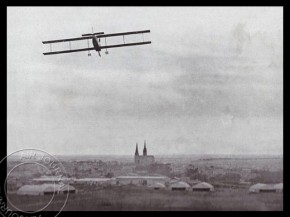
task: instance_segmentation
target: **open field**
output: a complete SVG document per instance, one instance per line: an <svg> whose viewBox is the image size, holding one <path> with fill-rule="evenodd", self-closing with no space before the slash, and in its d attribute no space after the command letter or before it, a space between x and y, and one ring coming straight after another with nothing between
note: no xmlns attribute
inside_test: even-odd
<svg viewBox="0 0 290 217"><path fill-rule="evenodd" d="M172 211L178 210L207 211L221 210L222 211L236 211L240 210L245 211L283 211L283 193L269 193L249 194L247 188L242 189L216 188L215 192L185 192L159 191L132 186L120 186L118 187L110 187L97 190L98 189L82 189L76 194L70 194L67 202L64 208L64 211L76 211L80 210L87 211L111 211L142 210L148 211L158 210L163 211L167 210ZM38 209L48 201L47 197L52 197L50 196L26 196L10 195L9 197L17 207L26 210L36 210ZM51 204L49 205L47 210L58 210L67 196L63 195L56 195Z"/></svg>

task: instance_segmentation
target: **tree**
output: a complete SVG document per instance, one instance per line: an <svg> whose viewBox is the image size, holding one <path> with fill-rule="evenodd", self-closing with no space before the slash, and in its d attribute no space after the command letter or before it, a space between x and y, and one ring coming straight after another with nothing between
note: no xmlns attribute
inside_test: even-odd
<svg viewBox="0 0 290 217"><path fill-rule="evenodd" d="M186 171L185 172L186 176L190 177L191 180L195 180L196 179L204 181L208 180L207 179L207 178L206 174L203 174L202 171L201 171L196 167L193 165L191 164L186 167Z"/></svg>
<svg viewBox="0 0 290 217"><path fill-rule="evenodd" d="M210 179L212 180L210 181L215 181L227 183L239 183L240 179L241 179L241 175L237 173L228 173L224 174L218 174Z"/></svg>
<svg viewBox="0 0 290 217"><path fill-rule="evenodd" d="M110 178L114 177L114 173L112 172L108 172L105 176L106 178Z"/></svg>
<svg viewBox="0 0 290 217"><path fill-rule="evenodd" d="M259 170L255 173L258 175L254 178L250 179L251 182L271 183L274 183L283 182L283 172L282 170L276 171Z"/></svg>

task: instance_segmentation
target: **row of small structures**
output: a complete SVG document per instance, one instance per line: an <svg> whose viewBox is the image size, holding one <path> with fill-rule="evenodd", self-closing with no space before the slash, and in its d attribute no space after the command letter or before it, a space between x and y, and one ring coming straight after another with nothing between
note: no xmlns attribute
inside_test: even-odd
<svg viewBox="0 0 290 217"><path fill-rule="evenodd" d="M83 184L90 185L117 185L115 186L131 185L147 187L155 190L159 190L184 191L207 191L209 192L214 191L214 186L208 183L204 182L199 182L191 185L177 178L171 178L159 176L121 176L114 178L89 178L75 179L73 178L60 180L64 183L56 182L57 179L53 177L44 177L33 180L38 184L30 185L24 185L18 189L17 194L24 195L39 195L56 194L77 193L77 189L71 185L75 185ZM275 184L267 184L257 183L249 188L249 193L270 192L283 192L283 183Z"/></svg>
<svg viewBox="0 0 290 217"><path fill-rule="evenodd" d="M184 182L180 181L181 182L177 182L172 184L167 188L173 191L190 191L188 190L197 191L213 191L214 189L214 188L211 184L204 182L199 183L191 187L190 185ZM158 182L149 186L149 187L154 189L155 190L166 189L167 187L163 184Z"/></svg>
<svg viewBox="0 0 290 217"><path fill-rule="evenodd" d="M18 189L17 194L20 195L47 195L58 194L77 193L77 190L72 185L68 184L64 185L58 184L54 184L48 183L50 184L30 185L24 185ZM214 187L213 186L209 184L204 182L200 183L197 184L192 187L188 184L184 182L178 182L174 183L168 187L167 188L164 184L157 182L147 187L154 189L155 190L169 189L173 191L190 191L188 190L197 191L213 191Z"/></svg>

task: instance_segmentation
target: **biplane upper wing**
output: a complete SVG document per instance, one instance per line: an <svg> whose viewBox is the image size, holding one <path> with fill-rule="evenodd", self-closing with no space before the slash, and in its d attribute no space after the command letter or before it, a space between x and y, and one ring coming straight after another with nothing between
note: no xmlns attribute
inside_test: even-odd
<svg viewBox="0 0 290 217"><path fill-rule="evenodd" d="M97 38L111 37L116 36L130 35L135 34L149 33L151 31L149 30L145 30L141 31L125 32L121 33L105 34L101 34L104 32L96 33L94 34L100 34L102 35L97 35ZM93 37L89 35L91 34L84 34L82 35L86 37L81 37L65 39L53 40L48 41L44 41L41 43L46 44L56 43L65 42L81 40L91 39Z"/></svg>
<svg viewBox="0 0 290 217"><path fill-rule="evenodd" d="M150 33L150 30L141 30L143 31L139 31L125 32L119 33L107 34L97 35L97 38L111 37L118 36L130 35L135 34Z"/></svg>

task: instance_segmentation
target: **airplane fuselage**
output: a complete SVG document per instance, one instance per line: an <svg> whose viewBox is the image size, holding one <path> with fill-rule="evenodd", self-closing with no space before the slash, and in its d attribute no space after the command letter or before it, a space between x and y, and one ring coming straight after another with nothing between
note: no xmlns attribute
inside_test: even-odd
<svg viewBox="0 0 290 217"><path fill-rule="evenodd" d="M93 34L92 41L93 45L95 49L97 52L101 51L101 49L100 46L101 48L99 41L98 43L98 38L94 35Z"/></svg>

